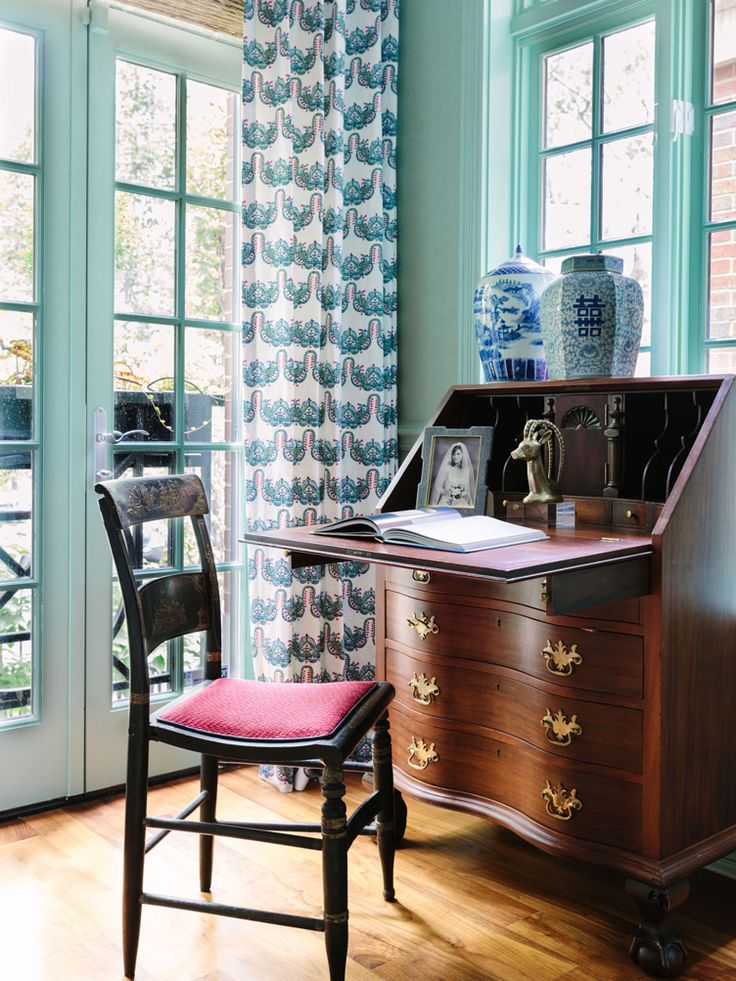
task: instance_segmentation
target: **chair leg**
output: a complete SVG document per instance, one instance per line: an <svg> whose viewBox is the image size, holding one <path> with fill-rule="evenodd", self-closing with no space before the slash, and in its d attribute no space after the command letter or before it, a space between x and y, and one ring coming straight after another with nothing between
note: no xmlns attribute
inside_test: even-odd
<svg viewBox="0 0 736 981"><path fill-rule="evenodd" d="M380 795L380 807L376 820L377 842L383 877L383 898L390 902L395 900L393 877L396 843L396 833L395 828L393 777L388 715L386 713L374 726L372 738L372 747L374 788Z"/></svg>
<svg viewBox="0 0 736 981"><path fill-rule="evenodd" d="M346 808L343 800L345 789L342 767L325 767L322 788L323 802L321 816L325 937L330 981L343 981L345 976L348 942L348 903L346 822Z"/></svg>
<svg viewBox="0 0 736 981"><path fill-rule="evenodd" d="M125 812L123 887L123 955L125 978L134 979L141 921L146 829L145 824L148 782L148 743L144 723L131 724L128 747ZM141 706L147 714L149 708Z"/></svg>
<svg viewBox="0 0 736 981"><path fill-rule="evenodd" d="M201 759L200 780L201 790L208 792L208 797L200 806L200 821L213 822L216 816L216 809L218 782L218 759L214 757L203 755ZM210 891L212 876L214 839L212 835L200 835L199 846L200 868L200 890L206 893Z"/></svg>

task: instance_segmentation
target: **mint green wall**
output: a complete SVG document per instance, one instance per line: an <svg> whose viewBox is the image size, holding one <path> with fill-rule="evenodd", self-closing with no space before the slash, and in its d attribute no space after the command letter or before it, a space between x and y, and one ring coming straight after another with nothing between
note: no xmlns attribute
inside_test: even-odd
<svg viewBox="0 0 736 981"><path fill-rule="evenodd" d="M399 244L398 287L399 436L401 453L405 453L451 384L479 381L479 364L472 335L472 291L484 264L481 245L486 239L484 116L487 112L484 74L487 0L402 0L400 33L398 175Z"/></svg>

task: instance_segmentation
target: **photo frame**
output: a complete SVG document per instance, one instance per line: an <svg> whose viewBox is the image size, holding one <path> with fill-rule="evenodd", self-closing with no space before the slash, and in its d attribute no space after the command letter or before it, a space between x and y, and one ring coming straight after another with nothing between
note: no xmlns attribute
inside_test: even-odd
<svg viewBox="0 0 736 981"><path fill-rule="evenodd" d="M422 474L417 494L417 508L450 506L467 515L485 513L487 469L492 447L493 427L478 426L464 429L452 429L444 427L426 427L424 431L422 455Z"/></svg>

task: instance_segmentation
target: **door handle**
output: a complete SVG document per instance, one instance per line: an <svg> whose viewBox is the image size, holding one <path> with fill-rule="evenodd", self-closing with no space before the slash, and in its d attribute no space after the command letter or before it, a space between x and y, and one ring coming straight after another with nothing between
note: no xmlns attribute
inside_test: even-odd
<svg viewBox="0 0 736 981"><path fill-rule="evenodd" d="M113 477L113 471L107 468L107 446L118 444L135 435L150 436L149 432L141 429L135 429L124 432L117 430L107 431L107 411L99 406L94 413L94 442L93 446L94 460L94 478L93 483Z"/></svg>

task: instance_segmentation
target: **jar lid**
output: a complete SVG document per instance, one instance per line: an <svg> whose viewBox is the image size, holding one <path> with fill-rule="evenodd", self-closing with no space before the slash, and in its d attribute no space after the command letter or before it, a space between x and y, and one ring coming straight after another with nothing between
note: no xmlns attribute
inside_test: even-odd
<svg viewBox="0 0 736 981"><path fill-rule="evenodd" d="M623 267L623 258L599 253L590 253L571 256L563 260L561 267L561 273L576 272L605 271L617 273L622 273Z"/></svg>
<svg viewBox="0 0 736 981"><path fill-rule="evenodd" d="M490 276L504 275L526 273L541 273L550 275L551 271L524 254L521 245L517 245L514 256L504 261L485 275Z"/></svg>

